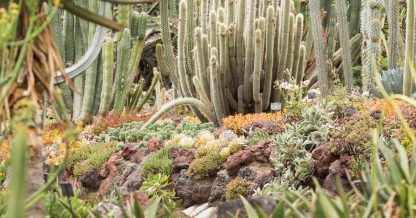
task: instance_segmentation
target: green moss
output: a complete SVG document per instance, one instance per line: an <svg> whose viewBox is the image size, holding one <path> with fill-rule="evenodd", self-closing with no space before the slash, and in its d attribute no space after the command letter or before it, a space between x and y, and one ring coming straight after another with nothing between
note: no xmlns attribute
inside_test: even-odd
<svg viewBox="0 0 416 218"><path fill-rule="evenodd" d="M172 161L168 158L168 155L170 148L165 147L154 154L147 159L143 166L142 175L145 179L152 175L162 174L163 175L171 175L173 167L172 165Z"/></svg>
<svg viewBox="0 0 416 218"><path fill-rule="evenodd" d="M226 159L221 155L219 151L215 150L213 150L206 155L195 159L192 162L188 170L188 175L198 180L208 177L209 175L214 173L218 170L220 166Z"/></svg>
<svg viewBox="0 0 416 218"><path fill-rule="evenodd" d="M226 199L227 201L239 198L240 194L242 196L247 196L249 192L249 188L251 184L246 180L240 177L237 177L237 178L233 180L229 183L227 184L226 193Z"/></svg>
<svg viewBox="0 0 416 218"><path fill-rule="evenodd" d="M119 150L119 147L113 142L108 143L97 143L85 146L82 147L74 152L70 157L68 163L68 167L73 169L73 175L77 177L81 176L87 171L91 169L96 169L100 167L109 157L111 155Z"/></svg>

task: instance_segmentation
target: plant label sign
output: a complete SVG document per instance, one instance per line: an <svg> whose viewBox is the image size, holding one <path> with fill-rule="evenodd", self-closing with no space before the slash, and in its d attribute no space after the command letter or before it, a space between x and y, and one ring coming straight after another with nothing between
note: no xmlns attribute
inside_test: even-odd
<svg viewBox="0 0 416 218"><path fill-rule="evenodd" d="M283 105L279 102L273 102L275 103L271 103L270 108L272 111L280 111L282 106Z"/></svg>
<svg viewBox="0 0 416 218"><path fill-rule="evenodd" d="M70 197L74 196L74 191L71 183L67 182L60 182L60 185L62 193L63 196Z"/></svg>
<svg viewBox="0 0 416 218"><path fill-rule="evenodd" d="M224 132L224 138L231 140L234 138L234 132L230 130L228 130Z"/></svg>

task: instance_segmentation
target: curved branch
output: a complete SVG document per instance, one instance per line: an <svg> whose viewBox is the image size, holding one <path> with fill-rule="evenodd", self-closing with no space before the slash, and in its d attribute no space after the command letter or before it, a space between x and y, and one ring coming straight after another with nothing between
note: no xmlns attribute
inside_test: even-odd
<svg viewBox="0 0 416 218"><path fill-rule="evenodd" d="M131 4L148 3L152 3L160 1L158 0L101 0L101 1L113 3L120 4Z"/></svg>
<svg viewBox="0 0 416 218"><path fill-rule="evenodd" d="M148 127L153 124L169 111L177 107L185 105L190 105L198 108L202 112L203 112L210 122L212 122L219 127L219 123L214 113L211 112L205 104L201 101L197 99L193 98L180 98L175 100L174 100L166 104L155 114L144 124L140 130L146 129Z"/></svg>
<svg viewBox="0 0 416 218"><path fill-rule="evenodd" d="M80 59L77 63L65 69L65 71L69 79L72 79L76 77L86 70L94 61L98 56L101 50L104 40L106 33L106 28L102 26L97 25L95 33L92 40L92 43L85 53ZM65 78L61 72L57 70L54 83L56 85L61 84L65 82ZM102 2L99 11L99 15L104 15L106 11L110 9L109 5Z"/></svg>

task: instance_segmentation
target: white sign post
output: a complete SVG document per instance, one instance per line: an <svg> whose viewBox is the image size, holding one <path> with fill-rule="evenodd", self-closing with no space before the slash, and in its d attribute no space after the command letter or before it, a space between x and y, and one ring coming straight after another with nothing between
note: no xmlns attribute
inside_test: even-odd
<svg viewBox="0 0 416 218"><path fill-rule="evenodd" d="M271 111L274 111L275 115L275 121L277 121L277 112L280 111L281 111L282 107L282 103L278 102L273 102L275 103L271 103L270 107Z"/></svg>
<svg viewBox="0 0 416 218"><path fill-rule="evenodd" d="M225 138L231 141L232 140L234 139L234 132L230 130L228 130L224 132L224 138Z"/></svg>

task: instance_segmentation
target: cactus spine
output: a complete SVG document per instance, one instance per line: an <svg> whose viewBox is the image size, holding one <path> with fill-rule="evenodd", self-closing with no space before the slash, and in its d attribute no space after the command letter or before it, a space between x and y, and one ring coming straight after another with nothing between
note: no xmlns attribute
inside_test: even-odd
<svg viewBox="0 0 416 218"><path fill-rule="evenodd" d="M415 43L414 41L415 37L414 35L415 15L415 2L412 0L407 0L407 7L406 30L406 48L405 63L404 70L405 68L403 79L403 94L409 97L410 97L412 93L413 83L412 78L413 64L413 60L414 56L413 51Z"/></svg>
<svg viewBox="0 0 416 218"><path fill-rule="evenodd" d="M314 43L314 48L316 56L318 73L318 81L320 90L322 95L324 96L328 95L329 90L328 85L329 87L328 80L328 70L326 58L327 56L325 48L325 44L323 36L322 37L323 30L320 13L320 0L310 0L308 6L309 6L310 16L312 27L312 35Z"/></svg>
<svg viewBox="0 0 416 218"><path fill-rule="evenodd" d="M335 2L335 8L337 16L337 19L340 25L340 30L339 34L342 51L342 63L343 71L344 83L346 86L348 91L350 92L352 91L353 83L352 61L351 54L351 50L349 42L349 36L350 36L347 18L347 5L346 5L344 0L338 0L336 1Z"/></svg>

